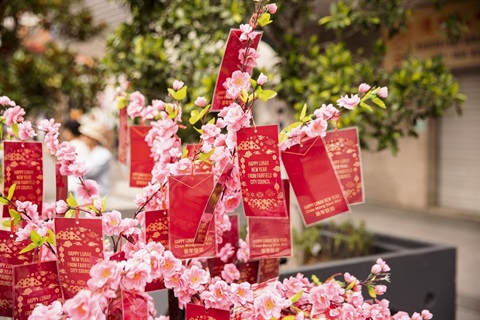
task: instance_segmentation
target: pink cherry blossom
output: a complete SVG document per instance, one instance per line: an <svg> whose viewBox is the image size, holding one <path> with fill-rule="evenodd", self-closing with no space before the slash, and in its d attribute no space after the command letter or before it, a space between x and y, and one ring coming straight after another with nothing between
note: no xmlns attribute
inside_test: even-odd
<svg viewBox="0 0 480 320"><path fill-rule="evenodd" d="M248 261L249 257L249 249L248 245L244 240L240 239L239 240L239 248L237 251L237 259L240 261Z"/></svg>
<svg viewBox="0 0 480 320"><path fill-rule="evenodd" d="M358 89L360 94L363 94L369 91L371 87L371 86L366 83L362 83L359 85L359 89Z"/></svg>
<svg viewBox="0 0 480 320"><path fill-rule="evenodd" d="M207 102L206 98L202 97L201 95L199 98L198 96L194 103L197 106L202 107L202 108L206 106Z"/></svg>
<svg viewBox="0 0 480 320"><path fill-rule="evenodd" d="M35 136L37 136L37 134L32 127L32 125L30 121L25 121L18 124L19 133L19 138L22 140L26 140Z"/></svg>
<svg viewBox="0 0 480 320"><path fill-rule="evenodd" d="M182 276L186 282L187 282L190 288L196 291L200 291L200 288L208 282L209 278L209 273L195 265L190 268L186 270L185 271Z"/></svg>
<svg viewBox="0 0 480 320"><path fill-rule="evenodd" d="M423 319L428 320L432 319L433 317L432 313L431 313L427 310L422 310L421 315Z"/></svg>
<svg viewBox="0 0 480 320"><path fill-rule="evenodd" d="M105 285L114 290L118 288L121 278L121 273L122 269L119 263L115 261L105 260L93 266L90 270L90 274L91 278L88 280L87 285L92 290L102 289Z"/></svg>
<svg viewBox="0 0 480 320"><path fill-rule="evenodd" d="M401 311L399 312L394 315L393 315L392 319L395 320L411 320L410 316L405 312Z"/></svg>
<svg viewBox="0 0 480 320"><path fill-rule="evenodd" d="M258 76L257 83L259 86L263 86L268 80L267 76L262 73Z"/></svg>
<svg viewBox="0 0 480 320"><path fill-rule="evenodd" d="M43 207L41 211L41 217L39 217L43 220L49 220L54 218L56 214L56 207L55 203L48 203L44 202L43 205Z"/></svg>
<svg viewBox="0 0 480 320"><path fill-rule="evenodd" d="M99 294L94 294L89 290L83 289L78 292L73 298L67 300L64 304L63 309L72 319L81 320L101 319L105 319L105 315L101 312Z"/></svg>
<svg viewBox="0 0 480 320"><path fill-rule="evenodd" d="M249 90L251 86L250 81L250 74L246 72L242 72L238 70L233 72L232 76L226 79L222 86L226 89L226 97L229 99L235 99L239 96L243 89ZM218 116L224 116L221 112Z"/></svg>
<svg viewBox="0 0 480 320"><path fill-rule="evenodd" d="M163 259L160 263L160 268L162 272L162 273L166 278L171 276L181 269L181 261L174 257L172 253L168 250L164 252Z"/></svg>
<svg viewBox="0 0 480 320"><path fill-rule="evenodd" d="M289 305L289 301L282 298L277 292L273 291L266 291L261 295L254 300L254 305L256 313L261 315L264 319L271 319L272 317L279 318L281 313L281 310L285 307Z"/></svg>
<svg viewBox="0 0 480 320"><path fill-rule="evenodd" d="M240 27L240 29L242 33L239 38L241 41L245 41L249 39L251 40L255 39L256 35L256 34L253 30L252 26L248 24L241 24Z"/></svg>
<svg viewBox="0 0 480 320"><path fill-rule="evenodd" d="M139 117L143 108L144 108L145 104L145 97L138 91L134 91L136 92L131 93L129 99L129 103L127 107L127 114L132 118Z"/></svg>
<svg viewBox="0 0 480 320"><path fill-rule="evenodd" d="M226 243L219 251L217 255L217 257L219 257L221 261L226 262L235 254L235 252L234 248L231 243Z"/></svg>
<svg viewBox="0 0 480 320"><path fill-rule="evenodd" d="M222 278L228 283L231 283L239 279L240 279L240 273L238 269L236 268L235 264L231 263L225 265L224 268L221 273Z"/></svg>
<svg viewBox="0 0 480 320"><path fill-rule="evenodd" d="M39 220L38 205L33 203L29 201L23 201L16 200L15 203L17 210L21 214L23 219L25 220L29 220L33 219L34 220Z"/></svg>
<svg viewBox="0 0 480 320"><path fill-rule="evenodd" d="M265 5L265 6L270 14L275 14L277 10L277 5L274 3L269 4Z"/></svg>
<svg viewBox="0 0 480 320"><path fill-rule="evenodd" d="M227 113L224 119L229 129L233 131L237 131L248 124L250 119L249 115L242 110L241 106L235 103L233 103L228 109Z"/></svg>
<svg viewBox="0 0 480 320"><path fill-rule="evenodd" d="M4 111L5 120L7 125L10 126L14 123L17 123L25 121L24 120L23 116L26 114L23 108L19 106L15 106L13 107L8 109Z"/></svg>
<svg viewBox="0 0 480 320"><path fill-rule="evenodd" d="M47 319L52 320L60 320L64 317L62 317L63 312L62 309L62 305L59 301L55 301L50 304L51 305L46 306L42 304L37 304L35 308L31 314L28 318L30 320L43 320Z"/></svg>
<svg viewBox="0 0 480 320"><path fill-rule="evenodd" d="M328 122L321 118L317 118L317 119L310 121L306 127L306 128L305 132L308 137L319 137L317 136L323 137L326 135L326 131L328 126Z"/></svg>
<svg viewBox="0 0 480 320"><path fill-rule="evenodd" d="M184 82L183 81L175 80L173 83L173 89L175 90L179 90L184 86Z"/></svg>
<svg viewBox="0 0 480 320"><path fill-rule="evenodd" d="M355 95L351 95L351 97L346 96L348 95L342 96L341 97L341 98L337 100L337 104L341 107L351 110L360 103L360 99L356 93Z"/></svg>
<svg viewBox="0 0 480 320"><path fill-rule="evenodd" d="M165 108L165 102L161 100L155 99L153 100L152 101L152 107L159 111L163 111Z"/></svg>
<svg viewBox="0 0 480 320"><path fill-rule="evenodd" d="M216 126L215 124L208 123L202 126L203 134L199 137L210 144L213 144L216 138L220 133L221 129Z"/></svg>
<svg viewBox="0 0 480 320"><path fill-rule="evenodd" d="M391 269L390 268L383 259L379 258L378 258L376 262L376 264L380 266L382 270L382 272L389 272Z"/></svg>
<svg viewBox="0 0 480 320"><path fill-rule="evenodd" d="M382 295L387 291L387 287L384 285L376 285L374 288L376 294L378 295Z"/></svg>
<svg viewBox="0 0 480 320"><path fill-rule="evenodd" d="M6 96L1 96L0 99L0 105L5 106L9 106L13 107L17 104L12 100L10 100L10 98Z"/></svg>
<svg viewBox="0 0 480 320"><path fill-rule="evenodd" d="M126 290L133 290L144 291L144 286L145 288L146 283L151 281L151 277L150 272L151 272L151 268L149 264L142 262L137 263L130 263L126 264L125 269L125 274L121 279L121 283L122 287Z"/></svg>
<svg viewBox="0 0 480 320"><path fill-rule="evenodd" d="M208 308L212 308L229 309L232 303L230 299L230 295L231 293L230 288L226 282L222 280L217 280L214 284L210 284L207 290L202 292L201 297L204 301L205 306Z"/></svg>
<svg viewBox="0 0 480 320"><path fill-rule="evenodd" d="M257 60L260 56L257 51L253 48L244 48L239 50L239 53L238 58L240 62L241 63L248 67L252 68L257 66Z"/></svg>
<svg viewBox="0 0 480 320"><path fill-rule="evenodd" d="M103 231L105 235L109 236L116 235L120 235L123 229L121 226L122 221L122 217L120 212L115 210L113 210L109 212L104 212L102 215L102 219Z"/></svg>
<svg viewBox="0 0 480 320"><path fill-rule="evenodd" d="M252 292L250 283L246 282L243 282L239 284L233 283L231 285L231 290L232 294L231 298L235 305L245 305L247 301L248 302L252 301L253 299L253 290Z"/></svg>
<svg viewBox="0 0 480 320"><path fill-rule="evenodd" d="M377 95L381 98L387 98L388 96L388 87L381 87L378 92Z"/></svg>
<svg viewBox="0 0 480 320"><path fill-rule="evenodd" d="M93 180L89 179L83 181L85 182L79 186L77 190L78 194L79 197L87 201L89 201L94 197L98 197L99 195L99 188L97 182Z"/></svg>

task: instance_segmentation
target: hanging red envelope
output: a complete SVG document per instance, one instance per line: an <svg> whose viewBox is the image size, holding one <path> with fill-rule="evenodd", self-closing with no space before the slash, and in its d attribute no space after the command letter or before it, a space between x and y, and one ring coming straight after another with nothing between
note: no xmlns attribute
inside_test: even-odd
<svg viewBox="0 0 480 320"><path fill-rule="evenodd" d="M213 189L213 174L196 174L194 175L181 175L169 177L169 206L170 222L169 226L170 242L170 250L178 259L203 258L207 258L215 256L216 252L215 229L215 223L210 223L205 239L204 244L195 244L194 242L198 227L201 221L202 216Z"/></svg>
<svg viewBox="0 0 480 320"><path fill-rule="evenodd" d="M15 241L16 235L8 231L0 230L0 316L9 317L13 317L13 291L12 287L13 279L13 268L15 265L28 264L32 262L34 251L29 251L19 255L19 253L23 248L27 247L31 240Z"/></svg>
<svg viewBox="0 0 480 320"><path fill-rule="evenodd" d="M246 48L247 44L247 41L241 41L240 37L243 32L239 29L231 29L228 38L225 51L218 74L211 108L211 111L219 111L233 102L233 100L226 98L226 90L223 85L227 78L231 77L233 72L240 69L243 61L239 61L239 51ZM257 48L262 36L262 32L257 32L256 30L254 40L250 42L250 48L257 49ZM252 68L246 65L244 72L250 73Z"/></svg>
<svg viewBox="0 0 480 320"><path fill-rule="evenodd" d="M90 278L89 274L91 267L103 258L103 243L102 220L98 219L55 218L55 223L57 254L61 284L65 299L71 298L80 290L87 287L87 282Z"/></svg>
<svg viewBox="0 0 480 320"><path fill-rule="evenodd" d="M8 194L9 187L16 183L15 191L12 200L15 204L15 200L28 201L38 205L38 209L39 215L41 215L43 196L43 167L42 142L30 142L4 141L4 194ZM8 206L4 206L3 217L10 217L8 209Z"/></svg>
<svg viewBox="0 0 480 320"><path fill-rule="evenodd" d="M167 210L158 210L154 211L145 211L145 225L146 239L147 243L150 242L155 242L160 243L164 246L165 250L169 250L169 236L168 232L169 226L169 218ZM151 282L146 284L145 291L148 292L160 290L165 288L163 277L161 277L156 279Z"/></svg>
<svg viewBox="0 0 480 320"><path fill-rule="evenodd" d="M204 306L200 305L190 304L190 303L186 305L186 316L185 320L230 320L230 310L226 310L213 308L206 309Z"/></svg>
<svg viewBox="0 0 480 320"><path fill-rule="evenodd" d="M237 132L237 141L238 159L240 170L240 176L242 193L245 215L248 217L286 217L285 203L283 195L280 168L280 159L278 145L278 125L272 125L270 126L262 126L243 128Z"/></svg>
<svg viewBox="0 0 480 320"><path fill-rule="evenodd" d="M46 262L15 266L14 271L13 289L14 291L14 319L25 320L29 317L37 303L47 305L57 300L62 301L62 296L58 276L57 264L56 261L48 261Z"/></svg>
<svg viewBox="0 0 480 320"><path fill-rule="evenodd" d="M341 213L348 212L349 208L336 174L324 145L323 140L319 137L306 140L301 144L295 145L281 152L282 161L286 170L291 184L298 201L305 225L310 226L322 220Z"/></svg>
<svg viewBox="0 0 480 320"><path fill-rule="evenodd" d="M136 319L137 320L149 320L149 312L148 305L146 297L137 293L128 291L122 291L123 316L124 320Z"/></svg>
<svg viewBox="0 0 480 320"><path fill-rule="evenodd" d="M270 259L261 259L260 261L259 274L258 282L261 283L274 278L278 278L279 274L279 268L280 262L278 258L274 258Z"/></svg>
<svg viewBox="0 0 480 320"><path fill-rule="evenodd" d="M327 132L327 134L324 139L326 148L343 188L344 194L349 204L359 204L364 203L363 180L360 149L357 126L352 128L349 128Z"/></svg>
<svg viewBox="0 0 480 320"><path fill-rule="evenodd" d="M290 217L285 218L277 218L273 219L257 218L248 218L248 234L250 254L250 259L288 257L292 255L292 245L291 234Z"/></svg>
<svg viewBox="0 0 480 320"><path fill-rule="evenodd" d="M118 139L118 161L121 163L126 164L127 162L127 149L128 127L128 119L127 108L123 108L119 110L119 116Z"/></svg>
<svg viewBox="0 0 480 320"><path fill-rule="evenodd" d="M135 125L137 126L130 126L130 187L144 187L148 185L152 177L151 173L154 166L154 162L152 157L150 148L145 140L145 138L152 126L145 126Z"/></svg>
<svg viewBox="0 0 480 320"><path fill-rule="evenodd" d="M68 176L61 175L60 172L60 163L56 163L55 165L55 169L56 189L56 194L55 192L56 197L56 201L62 200L66 200L68 197Z"/></svg>

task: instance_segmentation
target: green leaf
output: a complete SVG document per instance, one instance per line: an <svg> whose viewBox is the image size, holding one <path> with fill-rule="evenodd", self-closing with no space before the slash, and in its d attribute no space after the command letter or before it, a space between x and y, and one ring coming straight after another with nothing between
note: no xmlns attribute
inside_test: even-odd
<svg viewBox="0 0 480 320"><path fill-rule="evenodd" d="M65 213L65 217L67 218L71 218L75 213L75 210L71 209L69 210Z"/></svg>
<svg viewBox="0 0 480 320"><path fill-rule="evenodd" d="M32 242L39 245L43 243L42 238L39 233L35 230L32 230L30 234L30 238Z"/></svg>
<svg viewBox="0 0 480 320"><path fill-rule="evenodd" d="M305 103L302 109L299 119L303 119L306 115L307 108L307 104Z"/></svg>
<svg viewBox="0 0 480 320"><path fill-rule="evenodd" d="M330 16L326 16L322 18L317 22L321 25L325 24L331 21L332 19L332 17Z"/></svg>
<svg viewBox="0 0 480 320"><path fill-rule="evenodd" d="M381 108L384 109L386 109L386 105L385 104L380 98L376 97L375 97L371 99L371 101Z"/></svg>
<svg viewBox="0 0 480 320"><path fill-rule="evenodd" d="M273 22L272 21L270 18L271 17L269 13L264 12L260 17L258 20L258 24L263 27L264 26L269 24Z"/></svg>
<svg viewBox="0 0 480 320"><path fill-rule="evenodd" d="M125 108L127 105L127 100L126 98L122 96L119 96L116 98L117 102L117 107L119 110Z"/></svg>
<svg viewBox="0 0 480 320"><path fill-rule="evenodd" d="M27 247L23 248L19 253L19 254L23 254L24 253L32 250L38 247L40 247L34 243L30 243Z"/></svg>
<svg viewBox="0 0 480 320"><path fill-rule="evenodd" d="M203 130L195 127L193 127L195 130L201 134L203 134Z"/></svg>
<svg viewBox="0 0 480 320"><path fill-rule="evenodd" d="M258 98L265 102L269 100L270 99L274 98L277 94L278 93L272 90L263 90L258 94Z"/></svg>
<svg viewBox="0 0 480 320"><path fill-rule="evenodd" d="M78 205L77 202L72 193L70 193L69 198L66 199L67 204L71 207L76 207Z"/></svg>
<svg viewBox="0 0 480 320"><path fill-rule="evenodd" d="M291 303L293 303L297 302L302 296L304 292L302 289L301 291L300 291L289 299L293 302Z"/></svg>
<svg viewBox="0 0 480 320"><path fill-rule="evenodd" d="M168 91L173 98L178 101L182 100L186 97L187 91L187 86L183 86L182 88L177 91L173 91L175 90L169 88Z"/></svg>
<svg viewBox="0 0 480 320"><path fill-rule="evenodd" d="M209 124L215 124L215 120L217 119L213 118L209 120L208 123ZM206 106L209 107L210 107L210 105Z"/></svg>
<svg viewBox="0 0 480 320"><path fill-rule="evenodd" d="M369 111L373 111L373 109L366 103L362 101L361 103L360 101L360 106L368 110Z"/></svg>
<svg viewBox="0 0 480 320"><path fill-rule="evenodd" d="M215 148L211 148L213 149L210 152L206 153L200 153L199 158L199 160L206 162L209 162L210 157L214 152Z"/></svg>
<svg viewBox="0 0 480 320"><path fill-rule="evenodd" d="M46 241L51 244L54 245L55 245L56 241L55 234L53 231L54 230L48 229L47 234Z"/></svg>
<svg viewBox="0 0 480 320"><path fill-rule="evenodd" d="M316 275L312 275L311 278L313 283L317 285L320 285L321 283L321 282L317 276Z"/></svg>
<svg viewBox="0 0 480 320"><path fill-rule="evenodd" d="M3 197L5 196L0 196L0 203L4 205L7 205L9 203L7 198Z"/></svg>
<svg viewBox="0 0 480 320"><path fill-rule="evenodd" d="M13 209L9 209L9 213L12 218L14 219L14 223L15 225L22 220L20 213L17 210Z"/></svg>
<svg viewBox="0 0 480 320"><path fill-rule="evenodd" d="M188 151L186 147L182 147L182 154L181 158L184 159L182 158L187 158L188 152Z"/></svg>
<svg viewBox="0 0 480 320"><path fill-rule="evenodd" d="M193 110L190 112L190 116L189 123L193 125L201 119L200 112L197 110Z"/></svg>
<svg viewBox="0 0 480 320"><path fill-rule="evenodd" d="M15 136L18 137L19 135L19 130L18 125L17 123L13 123L11 128Z"/></svg>
<svg viewBox="0 0 480 320"><path fill-rule="evenodd" d="M367 289L370 296L370 297L375 298L377 297L375 290L373 286L368 286Z"/></svg>
<svg viewBox="0 0 480 320"><path fill-rule="evenodd" d="M10 228L11 226L11 220L6 220L2 222L2 225L5 227Z"/></svg>
<svg viewBox="0 0 480 320"><path fill-rule="evenodd" d="M177 93L176 92L174 89L170 88L167 89L167 90L170 95L170 96L175 97L173 96Z"/></svg>
<svg viewBox="0 0 480 320"><path fill-rule="evenodd" d="M302 125L302 122L298 121L300 122L295 122L290 125L281 131L280 135L279 136L279 143L281 143L287 139L287 135L291 130L292 129Z"/></svg>
<svg viewBox="0 0 480 320"><path fill-rule="evenodd" d="M295 320L295 316L294 315L290 315L285 317L281 318L284 320Z"/></svg>
<svg viewBox="0 0 480 320"><path fill-rule="evenodd" d="M9 189L8 192L7 198L8 200L12 200L13 194L14 196L14 191L16 187L16 184L12 184Z"/></svg>

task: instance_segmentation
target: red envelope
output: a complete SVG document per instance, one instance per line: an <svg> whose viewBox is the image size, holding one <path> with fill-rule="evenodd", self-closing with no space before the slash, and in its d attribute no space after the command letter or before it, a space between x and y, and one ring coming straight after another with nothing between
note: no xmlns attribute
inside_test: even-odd
<svg viewBox="0 0 480 320"><path fill-rule="evenodd" d="M263 218L248 218L248 231L250 254L250 259L288 257L292 255L292 245L290 219L286 218L267 219Z"/></svg>
<svg viewBox="0 0 480 320"><path fill-rule="evenodd" d="M14 319L25 320L30 316L37 303L48 305L54 301L58 300L62 301L62 298L58 275L57 265L56 261L48 261L46 262L15 266L14 271L13 289L14 291Z"/></svg>
<svg viewBox="0 0 480 320"><path fill-rule="evenodd" d="M13 291L12 287L13 279L13 268L15 265L28 264L32 262L34 250L21 254L18 253L32 241L28 240L15 242L16 234L6 231L0 230L0 305L0 316L11 317L13 316Z"/></svg>
<svg viewBox="0 0 480 320"><path fill-rule="evenodd" d="M271 259L261 259L260 261L259 276L258 282L261 283L271 279L278 278L279 274L279 267L280 263L279 259L275 258Z"/></svg>
<svg viewBox="0 0 480 320"><path fill-rule="evenodd" d="M123 108L119 110L119 117L118 140L118 161L121 163L126 164L127 162L127 149L128 127L128 119L127 108Z"/></svg>
<svg viewBox="0 0 480 320"><path fill-rule="evenodd" d="M194 242L198 227L202 216L213 189L213 174L197 174L193 175L169 176L169 203L170 223L169 227L170 239L170 249L175 256L180 259L201 258L209 258L216 255L215 226L214 217L210 224L203 244L195 244Z"/></svg>
<svg viewBox="0 0 480 320"><path fill-rule="evenodd" d="M56 201L62 200L66 200L68 197L68 176L64 176L60 174L60 163L56 163L55 166L56 189Z"/></svg>
<svg viewBox="0 0 480 320"><path fill-rule="evenodd" d="M260 261L258 260L253 260L243 263L236 263L237 268L240 273L240 279L236 282L240 283L243 282L247 282L253 284L257 282L258 278L259 269Z"/></svg>
<svg viewBox="0 0 480 320"><path fill-rule="evenodd" d="M248 217L286 217L285 203L283 195L280 168L280 160L278 146L278 125L267 126L243 128L237 132L237 145L242 193L245 215Z"/></svg>
<svg viewBox="0 0 480 320"><path fill-rule="evenodd" d="M186 320L230 320L230 310L225 310L213 308L206 309L204 306L200 305L190 304L190 303L186 305Z"/></svg>
<svg viewBox="0 0 480 320"><path fill-rule="evenodd" d="M55 224L58 266L59 266L60 280L65 299L71 298L80 290L87 287L87 282L90 278L89 274L91 267L103 258L103 244L102 219L85 219L63 218L55 218Z"/></svg>
<svg viewBox="0 0 480 320"><path fill-rule="evenodd" d="M154 166L154 162L152 157L150 148L145 140L145 138L152 126L137 126L130 126L130 159L131 163L130 168L130 187L144 187L148 185L152 177L151 173Z"/></svg>
<svg viewBox="0 0 480 320"><path fill-rule="evenodd" d="M4 194L8 194L9 187L16 183L15 191L12 200L15 204L15 200L26 201L30 201L38 206L38 211L41 216L42 211L43 191L43 167L42 142L30 142L4 141ZM10 217L8 210L9 206L4 206L3 217Z"/></svg>
<svg viewBox="0 0 480 320"><path fill-rule="evenodd" d="M242 62L238 58L240 49L246 48L247 42L240 41L241 30L237 29L231 29L229 34L225 51L218 74L211 108L211 111L219 111L233 102L234 101L226 98L226 91L222 84L231 76L233 72L240 69ZM257 31L255 38L250 45L250 48L257 49L257 48L262 36L262 32ZM250 73L252 68L247 66L244 71Z"/></svg>
<svg viewBox="0 0 480 320"><path fill-rule="evenodd" d="M344 194L349 204L360 204L365 202L364 194L363 179L361 156L357 127L349 128L327 132L327 134L324 139L326 148L343 188Z"/></svg>
<svg viewBox="0 0 480 320"><path fill-rule="evenodd" d="M145 211L145 224L146 238L147 242L154 242L161 243L165 247L165 251L169 249L169 236L168 232L169 228L169 218L167 210L158 210L154 211ZM163 277L154 280L150 283L146 283L145 291L148 292L160 290L165 288Z"/></svg>
<svg viewBox="0 0 480 320"><path fill-rule="evenodd" d="M305 225L309 226L329 217L349 211L349 207L323 142L323 140L319 137L306 140L300 145L295 145L281 152L282 160L300 207Z"/></svg>
<svg viewBox="0 0 480 320"><path fill-rule="evenodd" d="M148 303L146 298L138 293L126 291L122 291L123 315L123 319L126 320L134 319L139 320L147 320L149 315Z"/></svg>

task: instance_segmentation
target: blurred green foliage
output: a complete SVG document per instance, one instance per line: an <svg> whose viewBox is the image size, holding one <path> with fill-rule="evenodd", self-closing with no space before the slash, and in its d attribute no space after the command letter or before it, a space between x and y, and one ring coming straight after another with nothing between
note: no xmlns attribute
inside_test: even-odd
<svg viewBox="0 0 480 320"><path fill-rule="evenodd" d="M91 12L81 7L82 2L75 0L49 1L37 0L0 1L0 67L1 71L0 80L0 95L7 95L32 114L42 111L52 116L58 105L67 104L67 107L85 110L94 105L96 93L103 87L104 80L102 70L95 63L85 64L76 62L76 53L68 47L68 43L74 41L85 41L97 35L104 29L105 25L93 23Z"/></svg>
<svg viewBox="0 0 480 320"><path fill-rule="evenodd" d="M389 149L396 153L399 139L404 136L417 136L417 121L443 116L446 110L452 107L459 109L465 97L459 93L458 84L439 56L423 62L405 55L402 65L392 70L385 70L382 66L382 59L386 50L382 31L390 38L405 29L410 10L404 0L344 0L331 2L328 15L321 14L325 2L315 1L292 0L276 2L280 9L272 17L273 23L266 27L263 39L271 45L281 59L277 70L282 80L276 89L279 97L299 112L305 101L309 108L309 113L323 104L334 103L341 95L356 91L360 83L365 82L378 86L388 86L390 94L386 102L387 110L368 111L359 109L352 112L344 110L340 126L359 125L363 146L375 150ZM208 97L212 94L224 44L229 29L247 21L254 7L254 0L213 0L203 1L161 0L157 1L141 0L123 0L132 13L132 20L120 26L111 37L108 44L108 51L104 60L107 70L116 75L124 74L132 83L132 89L141 91L150 99L164 97L174 79L180 79L188 85L190 102L200 95ZM458 38L465 30L465 23L453 16L445 32ZM432 0L433 5L442 8L438 0ZM188 107L184 114L190 114Z"/></svg>

